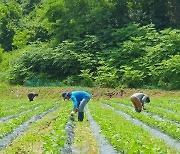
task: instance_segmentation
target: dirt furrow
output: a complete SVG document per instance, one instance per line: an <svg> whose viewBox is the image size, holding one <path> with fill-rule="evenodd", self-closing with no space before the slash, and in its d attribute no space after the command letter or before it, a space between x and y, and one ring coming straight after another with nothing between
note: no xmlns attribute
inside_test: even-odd
<svg viewBox="0 0 180 154"><path fill-rule="evenodd" d="M59 150L63 153L61 154L72 154L73 152L72 148L72 144L74 139L75 134L74 131L75 126L73 120L74 122L74 117L72 116L71 115L67 124L66 123L66 128L65 129L67 137L66 141L64 145L64 148Z"/></svg>

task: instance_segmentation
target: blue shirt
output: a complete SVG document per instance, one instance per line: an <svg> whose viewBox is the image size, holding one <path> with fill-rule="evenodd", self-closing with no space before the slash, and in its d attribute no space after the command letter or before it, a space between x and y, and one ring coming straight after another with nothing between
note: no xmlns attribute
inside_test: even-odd
<svg viewBox="0 0 180 154"><path fill-rule="evenodd" d="M79 106L80 102L84 99L90 99L90 94L84 91L73 91L71 94L70 98L72 99L73 103L74 107L73 105L73 110L74 110Z"/></svg>

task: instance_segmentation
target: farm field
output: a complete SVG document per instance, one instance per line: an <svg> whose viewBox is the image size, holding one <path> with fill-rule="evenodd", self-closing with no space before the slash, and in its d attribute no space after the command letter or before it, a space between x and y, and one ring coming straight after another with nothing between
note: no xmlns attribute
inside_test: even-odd
<svg viewBox="0 0 180 154"><path fill-rule="evenodd" d="M141 90L129 89L124 89L123 94L119 92L121 90L107 89L96 89L73 87L39 87L35 88L19 87L0 87L1 92L0 99L0 154L29 153L54 153L75 153L103 154L116 153L139 153L156 154L163 153L176 154L180 153L180 92L173 92L149 90L142 90L150 96L151 100L150 104L145 104L147 110L144 110L140 113L136 113L129 98L133 93ZM85 118L83 122L77 122L77 115L75 115L74 120L68 118L72 108L72 101L64 101L61 97L61 92L64 91L78 90L80 89L85 90L91 93L92 97L85 110ZM35 98L33 102L29 102L26 94L31 91L38 92L39 96Z"/></svg>

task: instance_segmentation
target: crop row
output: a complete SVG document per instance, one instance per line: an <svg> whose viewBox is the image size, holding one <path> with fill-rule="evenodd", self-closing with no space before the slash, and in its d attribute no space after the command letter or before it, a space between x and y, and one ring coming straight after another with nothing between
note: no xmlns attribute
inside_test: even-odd
<svg viewBox="0 0 180 154"><path fill-rule="evenodd" d="M161 140L156 138L150 134L145 130L142 127L135 125L128 121L122 116L100 103L98 102L90 102L89 105L90 110L93 117L99 124L101 128L101 133L105 134L112 145L121 152L126 153L166 153L170 152L172 153L176 153L173 149L165 145L165 143Z"/></svg>
<svg viewBox="0 0 180 154"><path fill-rule="evenodd" d="M148 111L152 113L157 114L163 118L166 118L170 120L174 121L178 123L180 123L180 114L179 114L172 112L168 112L164 109L162 107L162 109L154 107L154 106L149 105L147 109L148 109Z"/></svg>
<svg viewBox="0 0 180 154"><path fill-rule="evenodd" d="M166 103L165 107L163 105L156 105L159 100L160 99L156 100L155 100L150 103L144 106L148 106L146 107L147 109L147 111L158 115L162 117L167 118L176 122L180 122L180 112L177 112L180 111L180 109L178 110L177 109L179 107L180 107L180 105L180 104L176 103L178 104L175 104L176 109L173 110L176 110L178 111L174 111L170 110L167 110L171 107L170 106L172 107L172 104L170 103L167 105ZM115 102L127 105L129 106L129 105L133 106L131 102L129 101L131 100L124 99L122 100L112 99L112 102ZM164 99L163 98L164 102L168 102L168 100ZM168 107L167 109L166 106L167 107Z"/></svg>
<svg viewBox="0 0 180 154"><path fill-rule="evenodd" d="M21 110L19 111L23 110L23 108L30 105L34 105L34 103L25 102L24 100L18 100L13 99L9 100L1 100L0 102L1 106L0 107L0 117L2 117L10 115L16 113L16 110Z"/></svg>
<svg viewBox="0 0 180 154"><path fill-rule="evenodd" d="M20 125L24 122L29 119L33 116L39 114L44 111L49 109L53 107L56 104L48 103L42 103L44 104L40 106L32 109L33 110L30 110L28 111L30 112L26 112L23 114L21 114L17 117L15 117L7 121L4 121L6 122L0 124L0 139L2 138L13 131L16 127ZM31 108L31 106L29 106L29 109ZM27 110L28 110L28 109L25 109Z"/></svg>
<svg viewBox="0 0 180 154"><path fill-rule="evenodd" d="M10 110L6 110L1 113L2 118L1 116L0 121L7 121L4 119L10 119L14 117L17 117L19 115L25 113L23 112L28 112L28 111L38 107L39 106L43 104L29 104L31 105L21 106Z"/></svg>
<svg viewBox="0 0 180 154"><path fill-rule="evenodd" d="M179 126L172 122L164 120L156 119L151 116L147 116L143 114L138 114L131 109L128 108L124 106L121 106L120 103L106 102L108 104L114 107L115 109L123 111L128 114L132 116L134 118L136 118L149 125L153 127L161 129L161 131L166 133L173 137L174 138L178 140L180 140L180 131Z"/></svg>
<svg viewBox="0 0 180 154"><path fill-rule="evenodd" d="M66 137L65 126L68 120L69 113L69 109L68 105L62 102L61 103L59 108L58 108L54 111L48 114L44 117L36 122L31 124L29 129L11 143L11 146L8 146L0 152L4 153L61 153L60 151L64 146L66 139Z"/></svg>
<svg viewBox="0 0 180 154"><path fill-rule="evenodd" d="M151 98L151 103L150 101L149 105L155 108L163 108L164 110L168 110L172 113L175 113L180 115L180 101L177 101L180 99L176 98L178 99L174 98L176 99L171 99L164 97L166 98L160 97L162 98ZM123 102L125 104L132 104L129 98L125 98L120 100L122 101L120 102ZM117 99L115 99L113 98L113 99L110 100L117 101Z"/></svg>

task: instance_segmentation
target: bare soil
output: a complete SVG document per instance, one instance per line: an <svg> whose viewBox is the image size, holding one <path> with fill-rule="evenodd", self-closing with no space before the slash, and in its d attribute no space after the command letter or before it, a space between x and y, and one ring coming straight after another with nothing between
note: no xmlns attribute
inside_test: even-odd
<svg viewBox="0 0 180 154"><path fill-rule="evenodd" d="M84 90L90 93L92 97L92 99L98 100L99 99L105 99L116 98L121 99L125 97L129 97L134 93L138 92L142 92L145 93L151 97L155 97L172 96L180 96L180 91L168 91L158 90L138 89L120 89L96 88L68 87L32 87L14 86L10 86L6 88L1 90L1 93L0 98L7 98L5 97L14 98L27 98L27 94L30 92L40 93L39 94L38 99L57 99L62 100L61 93L65 91L72 92L70 91L80 90Z"/></svg>

